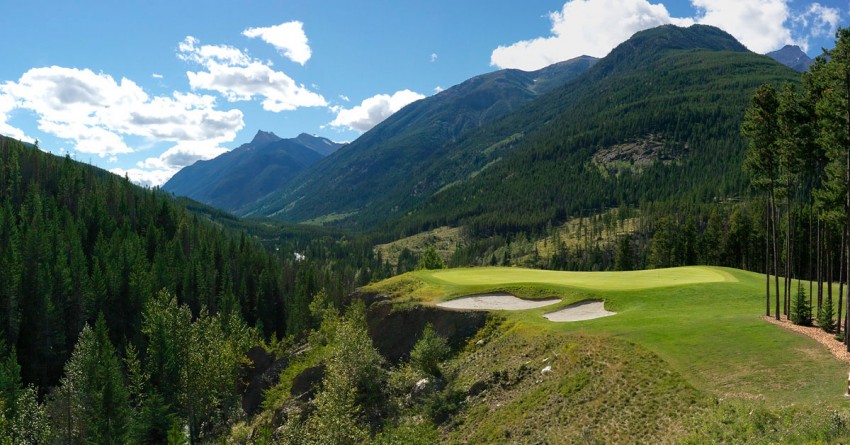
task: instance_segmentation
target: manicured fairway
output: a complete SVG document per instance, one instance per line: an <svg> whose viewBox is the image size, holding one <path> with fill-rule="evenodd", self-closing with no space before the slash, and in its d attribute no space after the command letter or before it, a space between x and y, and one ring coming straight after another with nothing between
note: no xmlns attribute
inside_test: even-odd
<svg viewBox="0 0 850 445"><path fill-rule="evenodd" d="M736 281L734 276L720 269L703 267L682 267L644 271L616 272L563 272L516 268L475 268L453 269L432 272L428 275L432 280L441 281L453 285L490 285L494 286L515 285L527 283L542 283L597 290L635 290L691 284Z"/></svg>
<svg viewBox="0 0 850 445"><path fill-rule="evenodd" d="M529 329L549 330L617 337L639 344L654 352L685 376L691 384L720 398L736 398L761 400L770 405L843 406L849 403L844 397L848 365L837 360L823 346L806 337L787 331L761 320L764 310L764 276L733 269L709 267L686 267L634 272L561 272L508 268L473 268L433 271L421 271L384 281L371 287L375 290L394 294L403 299L413 298L427 305L475 293L506 291L523 298L561 297L562 303L542 308L502 313ZM570 323L557 323L544 319L544 314L586 299L605 300L605 309L618 313L614 316Z"/></svg>

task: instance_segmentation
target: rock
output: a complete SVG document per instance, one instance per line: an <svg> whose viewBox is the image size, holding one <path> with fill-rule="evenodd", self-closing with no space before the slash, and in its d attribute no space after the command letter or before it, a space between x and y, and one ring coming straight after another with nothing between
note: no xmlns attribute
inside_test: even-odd
<svg viewBox="0 0 850 445"><path fill-rule="evenodd" d="M541 374L547 374L552 372L552 367L550 366L546 366L541 370Z"/></svg>
<svg viewBox="0 0 850 445"><path fill-rule="evenodd" d="M433 393L439 391L439 388L444 385L442 381L438 379L435 382L428 378L422 378L414 384L411 394L412 399L416 400L428 394Z"/></svg>

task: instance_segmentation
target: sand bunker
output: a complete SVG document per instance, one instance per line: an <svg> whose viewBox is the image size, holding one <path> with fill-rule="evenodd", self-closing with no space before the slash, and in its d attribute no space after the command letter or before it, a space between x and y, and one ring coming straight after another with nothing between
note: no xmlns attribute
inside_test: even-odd
<svg viewBox="0 0 850 445"><path fill-rule="evenodd" d="M599 300L589 300L572 304L560 310L546 314L543 316L551 321L558 322L570 322L588 320L617 314L615 312L611 312L604 309L604 302Z"/></svg>
<svg viewBox="0 0 850 445"><path fill-rule="evenodd" d="M524 310L537 308L559 303L561 299L533 300L525 300L506 293L493 293L468 296L437 304L438 307L452 309L493 310Z"/></svg>

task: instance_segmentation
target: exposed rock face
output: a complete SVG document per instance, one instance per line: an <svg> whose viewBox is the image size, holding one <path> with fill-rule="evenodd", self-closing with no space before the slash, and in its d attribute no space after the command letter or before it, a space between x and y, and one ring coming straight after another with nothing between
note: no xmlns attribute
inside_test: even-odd
<svg viewBox="0 0 850 445"><path fill-rule="evenodd" d="M449 311L417 305L409 307L396 307L388 300L376 295L360 295L368 303L367 320L369 327L369 333L377 350L389 361L394 362L407 359L413 347L418 340L426 324L431 323L436 333L446 338L452 348L460 347L480 329L484 326L488 313L479 311Z"/></svg>
<svg viewBox="0 0 850 445"><path fill-rule="evenodd" d="M638 140L615 145L600 149L593 155L592 162L610 175L616 175L624 171L629 171L633 173L640 173L646 168L658 162L666 164L674 162L687 153L687 146L678 147L666 140L662 136L653 134Z"/></svg>

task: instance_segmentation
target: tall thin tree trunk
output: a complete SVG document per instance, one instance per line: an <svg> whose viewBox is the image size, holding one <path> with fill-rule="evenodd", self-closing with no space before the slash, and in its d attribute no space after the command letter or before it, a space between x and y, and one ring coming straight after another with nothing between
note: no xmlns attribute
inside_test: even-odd
<svg viewBox="0 0 850 445"><path fill-rule="evenodd" d="M809 298L811 304L811 299L813 291L813 284L814 280L813 271L813 265L811 248L812 246L812 219L813 207L812 200L810 197L809 215L808 234L809 236L808 247L806 250L808 258L808 279L810 284L809 289Z"/></svg>
<svg viewBox="0 0 850 445"><path fill-rule="evenodd" d="M764 268L766 283L765 292L766 290L766 316L770 316L770 239L770 199L768 194L767 201L767 206L765 214L765 247Z"/></svg>
<svg viewBox="0 0 850 445"><path fill-rule="evenodd" d="M823 226L820 217L818 218L817 237L817 272L816 270L817 278L817 313L819 313L822 302L823 292L823 263L822 259L823 247Z"/></svg>
<svg viewBox="0 0 850 445"><path fill-rule="evenodd" d="M773 269L775 289L775 318L780 321L780 297L778 269L778 261L777 230L776 226L777 221L775 197L773 194L773 190L771 188L771 231L773 254Z"/></svg>
<svg viewBox="0 0 850 445"><path fill-rule="evenodd" d="M834 302L833 297L834 266L833 261L833 254L834 256L833 248L831 248L830 244L827 240L825 251L826 265L826 280L827 298L830 303ZM829 314L830 320L833 314Z"/></svg>
<svg viewBox="0 0 850 445"><path fill-rule="evenodd" d="M850 226L850 149L845 154L845 181L844 185L845 191L845 219L844 226L845 232ZM847 115L847 134L850 138L850 70L845 70L845 77L846 109ZM847 342L847 349L850 353L850 342ZM848 310L850 310L850 304L848 304ZM848 275L850 275L850 268L848 271Z"/></svg>
<svg viewBox="0 0 850 445"><path fill-rule="evenodd" d="M791 183L789 178L787 183L786 208L785 252L784 283L784 313L787 318L789 316L790 306L791 268L791 239L790 235L791 231L791 213L790 209L791 191Z"/></svg>
<svg viewBox="0 0 850 445"><path fill-rule="evenodd" d="M839 335L842 331L842 318L844 285L843 284L845 279L844 270L844 264L846 260L845 249L847 231L845 227L842 233L841 244L841 249L839 267L839 291L837 315L837 321L836 328Z"/></svg>

